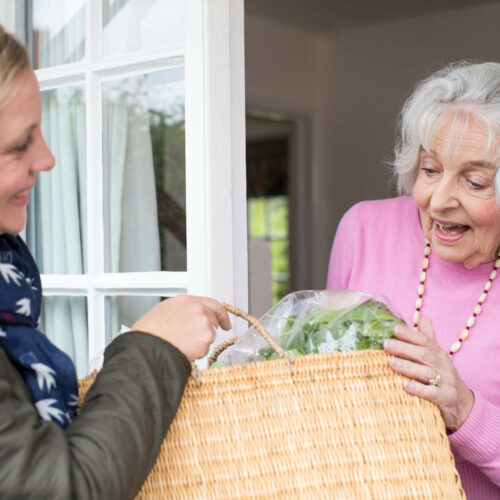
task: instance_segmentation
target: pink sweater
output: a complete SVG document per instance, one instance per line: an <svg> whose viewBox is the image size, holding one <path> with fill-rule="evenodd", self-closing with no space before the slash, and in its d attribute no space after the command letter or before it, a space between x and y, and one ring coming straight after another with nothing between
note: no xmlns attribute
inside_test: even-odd
<svg viewBox="0 0 500 500"><path fill-rule="evenodd" d="M327 285L327 289L352 289L385 295L408 324L412 323L420 271L424 252L425 240L419 224L417 207L411 198L401 197L393 199L362 202L351 208L340 222L332 249ZM480 315L462 349L454 355L453 360L460 375L475 395L475 402L471 414L463 425L448 437L468 500L500 499L500 276L493 285ZM461 264L443 261L436 254L431 254L426 281L422 313L432 319L439 344L447 350L458 337L473 309L493 267L490 263L468 270Z"/></svg>

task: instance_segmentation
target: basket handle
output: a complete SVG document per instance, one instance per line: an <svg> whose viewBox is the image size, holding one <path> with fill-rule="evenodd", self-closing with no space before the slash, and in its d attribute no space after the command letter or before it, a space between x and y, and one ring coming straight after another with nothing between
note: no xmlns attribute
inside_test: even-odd
<svg viewBox="0 0 500 500"><path fill-rule="evenodd" d="M292 364L293 358L287 354L285 352L281 346L274 340L260 320L253 316L235 307L225 303L222 303L226 310L234 315L242 318L252 325L257 331L278 355L280 359L285 359ZM208 366L215 362L220 354L227 348L235 343L238 337L232 337L215 348L208 360Z"/></svg>

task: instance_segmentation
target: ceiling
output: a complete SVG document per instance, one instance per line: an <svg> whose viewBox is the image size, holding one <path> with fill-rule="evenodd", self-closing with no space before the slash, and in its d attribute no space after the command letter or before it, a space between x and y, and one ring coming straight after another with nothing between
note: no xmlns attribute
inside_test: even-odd
<svg viewBox="0 0 500 500"><path fill-rule="evenodd" d="M496 3L500 0L245 0L245 13L268 19L307 31L319 34L326 33L343 29L402 18L439 12L443 12L447 10L475 6L486 3Z"/></svg>

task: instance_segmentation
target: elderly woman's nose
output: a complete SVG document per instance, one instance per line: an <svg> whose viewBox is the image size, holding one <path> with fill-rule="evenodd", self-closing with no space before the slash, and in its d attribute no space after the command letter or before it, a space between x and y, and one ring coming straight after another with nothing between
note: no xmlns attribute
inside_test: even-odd
<svg viewBox="0 0 500 500"><path fill-rule="evenodd" d="M441 212L447 209L458 207L460 203L457 197L456 184L452 181L448 181L443 179L443 180L436 184L431 195L430 204L431 211Z"/></svg>

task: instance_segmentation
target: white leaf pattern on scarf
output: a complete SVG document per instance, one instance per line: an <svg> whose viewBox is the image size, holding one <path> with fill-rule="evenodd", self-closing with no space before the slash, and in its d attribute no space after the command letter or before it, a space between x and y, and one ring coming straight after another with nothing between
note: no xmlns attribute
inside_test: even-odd
<svg viewBox="0 0 500 500"><path fill-rule="evenodd" d="M79 399L77 395L73 394L71 394L69 399L66 404L71 407L77 407L79 403Z"/></svg>
<svg viewBox="0 0 500 500"><path fill-rule="evenodd" d="M16 310L16 313L21 314L27 317L31 316L31 302L29 298L23 298L16 302L16 305L20 307Z"/></svg>
<svg viewBox="0 0 500 500"><path fill-rule="evenodd" d="M40 390L43 390L44 385L46 385L47 391L50 392L51 388L56 386L56 381L53 376L56 372L48 366L42 363L32 363L31 368L36 372L38 386Z"/></svg>
<svg viewBox="0 0 500 500"><path fill-rule="evenodd" d="M51 421L55 419L62 423L64 420L65 413L58 408L52 406L53 404L58 402L54 399L42 399L35 403L39 414L42 419Z"/></svg>
<svg viewBox="0 0 500 500"><path fill-rule="evenodd" d="M0 263L0 273L7 284L9 284L11 280L18 286L20 286L20 281L23 277L22 272L21 274L15 265L8 263Z"/></svg>
<svg viewBox="0 0 500 500"><path fill-rule="evenodd" d="M0 337L4 337L8 336L6 334L0 326Z"/></svg>

